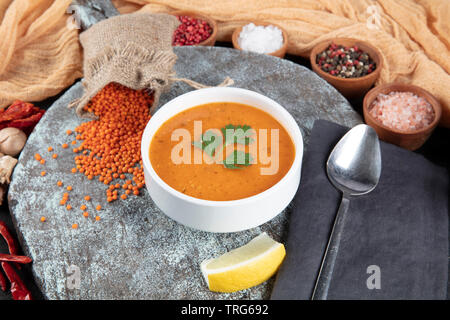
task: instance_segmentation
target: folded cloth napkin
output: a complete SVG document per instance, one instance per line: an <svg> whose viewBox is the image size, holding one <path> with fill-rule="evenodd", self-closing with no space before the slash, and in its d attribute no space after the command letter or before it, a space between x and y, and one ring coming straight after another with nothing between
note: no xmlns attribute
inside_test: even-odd
<svg viewBox="0 0 450 320"><path fill-rule="evenodd" d="M379 185L369 194L352 198L329 290L328 299L445 299L447 295L449 239L448 218L448 173L446 169L434 165L420 155L383 142L381 142L382 172ZM326 162L332 149L348 129L329 122L320 120L315 122L304 159L301 184L295 199L288 232L286 259L279 271L270 299L310 299L312 294L331 230L341 199L341 193L329 182L326 172Z"/></svg>

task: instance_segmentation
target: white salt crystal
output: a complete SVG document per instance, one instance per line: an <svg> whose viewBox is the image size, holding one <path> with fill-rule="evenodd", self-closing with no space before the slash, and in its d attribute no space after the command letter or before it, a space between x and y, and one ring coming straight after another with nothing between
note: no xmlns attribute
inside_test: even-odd
<svg viewBox="0 0 450 320"><path fill-rule="evenodd" d="M276 51L282 47L283 43L283 36L282 31L278 28L274 26L270 25L266 26L257 26L253 23L244 26L238 38L238 43L241 48L246 51L250 51L260 53L271 53Z"/></svg>

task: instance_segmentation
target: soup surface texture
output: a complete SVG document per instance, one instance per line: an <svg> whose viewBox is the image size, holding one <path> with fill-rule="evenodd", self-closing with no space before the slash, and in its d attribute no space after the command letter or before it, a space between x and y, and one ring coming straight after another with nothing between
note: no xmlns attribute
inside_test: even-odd
<svg viewBox="0 0 450 320"><path fill-rule="evenodd" d="M170 186L178 191L190 196L201 199L219 201L235 200L249 197L265 191L274 185L284 177L292 165L295 155L295 148L291 138L284 127L274 118L266 112L251 106L230 102L220 102L197 106L184 111L167 120L156 132L150 144L150 161L158 176ZM172 160L172 150L181 140L172 141L172 135L175 130L181 128L189 131L192 142L201 140L201 135L210 129L221 129L228 125L241 126L248 125L255 131L253 143L257 144L257 151L264 146L259 138L260 129L267 129L267 142L264 151L270 158L272 149L271 140L271 129L278 129L279 136L278 169L274 174L261 174L261 169L271 167L270 163L260 161L260 157L253 158L255 163L235 169L228 168L222 163L215 163L209 164L204 161L200 164L194 164L194 151L197 147L189 143L192 162L176 164ZM201 121L202 128L200 136L194 136L194 121ZM249 146L234 144L236 150L242 150L249 153ZM203 158L210 157L204 151ZM224 151L224 160L228 154Z"/></svg>

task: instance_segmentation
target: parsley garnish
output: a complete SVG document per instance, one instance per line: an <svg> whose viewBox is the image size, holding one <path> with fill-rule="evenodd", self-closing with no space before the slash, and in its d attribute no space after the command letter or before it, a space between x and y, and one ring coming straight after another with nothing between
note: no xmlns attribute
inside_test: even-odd
<svg viewBox="0 0 450 320"><path fill-rule="evenodd" d="M209 156L213 157L214 156L216 147L214 143L216 139L216 135L210 131L207 131L206 133L201 136L201 140L192 142L193 145L198 148L206 152Z"/></svg>
<svg viewBox="0 0 450 320"><path fill-rule="evenodd" d="M249 125L235 125L229 124L222 128L221 130L224 140L223 147L232 144L248 145L254 142L254 140L251 136L255 133ZM240 150L235 150L222 162L225 167L229 169L241 169L252 164L253 160L250 154ZM192 144L196 147L204 151L210 156L214 156L217 146L213 144L216 140L216 135L208 131L204 134L203 134L200 141L194 141ZM229 129L229 134L226 133Z"/></svg>
<svg viewBox="0 0 450 320"><path fill-rule="evenodd" d="M228 124L228 125L221 129L223 136L225 140L225 145L234 144L238 143L236 144L248 145L254 141L255 140L251 137L254 133L250 126L246 125L240 126L242 125L237 125ZM231 135L227 135L227 130L230 130Z"/></svg>
<svg viewBox="0 0 450 320"><path fill-rule="evenodd" d="M250 154L240 150L236 150L228 156L223 163L224 166L229 169L243 169L243 168L251 165L253 161L253 160Z"/></svg>

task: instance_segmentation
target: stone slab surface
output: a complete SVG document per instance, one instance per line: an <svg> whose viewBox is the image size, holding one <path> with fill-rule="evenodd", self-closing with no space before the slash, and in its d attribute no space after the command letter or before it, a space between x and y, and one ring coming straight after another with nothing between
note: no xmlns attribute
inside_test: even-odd
<svg viewBox="0 0 450 320"><path fill-rule="evenodd" d="M269 299L274 278L256 287L230 294L212 293L206 287L199 268L200 262L242 245L264 231L278 241L284 241L289 219L289 207L275 218L262 226L238 233L213 234L187 228L166 217L154 204L146 191L139 197L131 196L125 201L118 201L108 204L105 200L105 186L97 180L88 180L80 174L73 174L69 171L74 166L73 153L68 149L61 149L61 144L71 142L64 131L74 128L84 120L77 119L73 111L66 108L68 103L82 94L82 86L79 82L69 90L50 108L31 135L15 169L9 191L9 203L13 220L25 253L33 258L33 274L45 297L50 299ZM178 76L189 78L208 85L217 85L228 75L235 80L235 86L257 91L279 102L294 116L307 140L311 128L315 119L327 119L346 126L353 126L361 122L360 117L337 91L308 69L288 61L268 56L215 47L187 48L174 48L179 58L175 68ZM102 204L101 221L94 221L93 214L87 219L83 217L79 208L86 193L93 198L87 209L94 214L94 205ZM75 209L70 212L58 204L65 190L56 185L58 179L73 186L69 202ZM173 98L193 89L183 83L176 83L161 99L161 105ZM68 268L73 265L80 269L80 289L67 287L67 280L73 274ZM34 153L39 153L48 161L44 166L34 160ZM48 146L52 146L59 155L57 160L52 159L47 151ZM38 222L42 214L48 218L45 223ZM79 223L79 230L70 229L73 223ZM40 172L45 168L47 176L41 177Z"/></svg>

